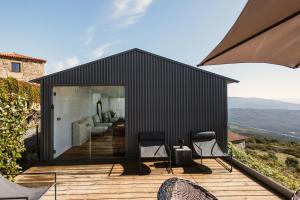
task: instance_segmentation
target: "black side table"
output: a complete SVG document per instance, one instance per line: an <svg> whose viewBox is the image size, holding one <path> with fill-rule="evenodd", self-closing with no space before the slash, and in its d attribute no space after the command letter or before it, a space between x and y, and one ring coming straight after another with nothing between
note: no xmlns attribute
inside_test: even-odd
<svg viewBox="0 0 300 200"><path fill-rule="evenodd" d="M192 150L187 146L183 146L181 149L180 146L173 146L174 154L175 161L176 165L181 166L187 165L191 165L192 163Z"/></svg>

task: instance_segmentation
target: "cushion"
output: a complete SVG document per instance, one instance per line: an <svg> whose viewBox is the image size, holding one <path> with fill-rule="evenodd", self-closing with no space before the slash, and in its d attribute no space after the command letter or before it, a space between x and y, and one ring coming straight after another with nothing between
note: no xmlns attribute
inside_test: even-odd
<svg viewBox="0 0 300 200"><path fill-rule="evenodd" d="M93 118L94 124L102 122L101 121L99 115L93 115Z"/></svg>
<svg viewBox="0 0 300 200"><path fill-rule="evenodd" d="M104 122L110 122L112 117L111 118L111 114L108 110L108 112L105 112L103 118L104 116Z"/></svg>
<svg viewBox="0 0 300 200"><path fill-rule="evenodd" d="M102 126L104 127L93 127L92 129L92 133L102 133L106 131L107 131L108 127Z"/></svg>
<svg viewBox="0 0 300 200"><path fill-rule="evenodd" d="M193 140L208 141L212 140L216 138L216 135L214 131L208 131L204 132L192 132L191 135L191 139Z"/></svg>
<svg viewBox="0 0 300 200"><path fill-rule="evenodd" d="M139 132L139 141L162 141L164 144L165 140L165 133L163 132Z"/></svg>
<svg viewBox="0 0 300 200"><path fill-rule="evenodd" d="M113 123L109 123L103 122L105 123L96 123L95 126L98 127L108 127L112 126Z"/></svg>

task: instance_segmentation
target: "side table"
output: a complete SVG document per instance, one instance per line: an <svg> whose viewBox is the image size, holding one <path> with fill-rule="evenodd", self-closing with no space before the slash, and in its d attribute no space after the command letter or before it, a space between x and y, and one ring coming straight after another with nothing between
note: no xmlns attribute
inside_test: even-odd
<svg viewBox="0 0 300 200"><path fill-rule="evenodd" d="M174 156L176 165L181 166L187 165L191 165L192 163L192 150L187 146L183 146L181 149L180 146L173 146Z"/></svg>

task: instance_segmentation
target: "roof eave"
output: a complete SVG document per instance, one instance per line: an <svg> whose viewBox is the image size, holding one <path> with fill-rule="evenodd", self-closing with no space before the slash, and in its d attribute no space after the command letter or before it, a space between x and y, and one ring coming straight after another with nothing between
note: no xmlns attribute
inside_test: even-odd
<svg viewBox="0 0 300 200"><path fill-rule="evenodd" d="M235 83L239 83L240 81L226 77L227 83L228 84Z"/></svg>
<svg viewBox="0 0 300 200"><path fill-rule="evenodd" d="M40 83L43 78L44 77L40 77L35 79L29 80L29 82L34 83Z"/></svg>

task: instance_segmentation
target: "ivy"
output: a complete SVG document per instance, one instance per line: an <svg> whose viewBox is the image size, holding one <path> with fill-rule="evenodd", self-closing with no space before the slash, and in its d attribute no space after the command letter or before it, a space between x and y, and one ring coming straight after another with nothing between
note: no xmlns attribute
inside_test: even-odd
<svg viewBox="0 0 300 200"><path fill-rule="evenodd" d="M22 154L25 150L23 138L23 134L26 130L27 124L27 117L29 113L27 106L26 97L21 95L12 93L10 94L0 92L0 145L0 172L5 174L18 173L21 169L17 163L17 162L22 156Z"/></svg>
<svg viewBox="0 0 300 200"><path fill-rule="evenodd" d="M32 115L32 111L31 106L35 103L39 103L39 87L40 86L24 82L11 78L0 78L0 172L4 174L13 174L17 173L21 171L21 167L19 166L18 162L22 157L22 155L25 150L23 135L27 129L28 123L28 118Z"/></svg>
<svg viewBox="0 0 300 200"><path fill-rule="evenodd" d="M40 90L39 85L17 80L13 78L9 77L10 78L0 78L0 90L3 92L12 93L21 95L26 96L26 101L28 105L28 107L31 107L34 103L38 104L40 99Z"/></svg>

